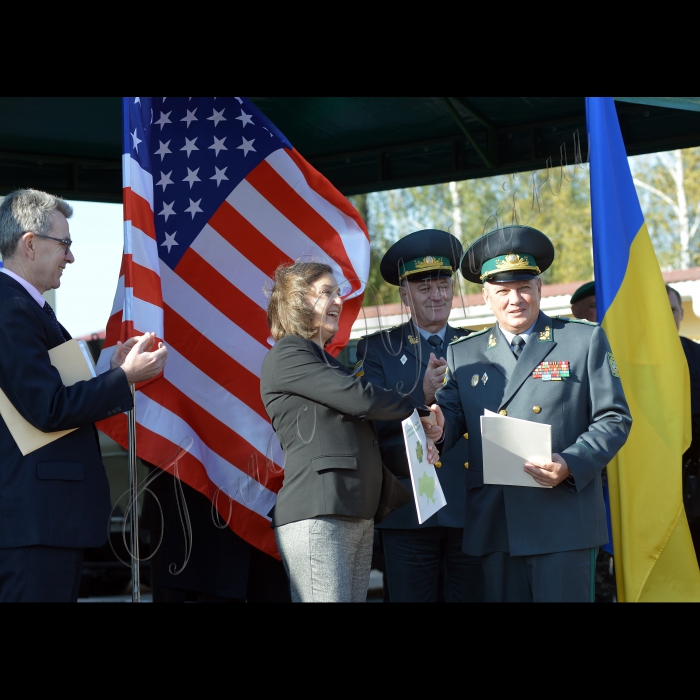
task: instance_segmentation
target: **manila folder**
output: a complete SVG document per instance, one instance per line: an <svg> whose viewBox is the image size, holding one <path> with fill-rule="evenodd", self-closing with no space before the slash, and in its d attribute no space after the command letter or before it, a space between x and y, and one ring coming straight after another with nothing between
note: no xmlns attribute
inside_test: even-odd
<svg viewBox="0 0 700 700"><path fill-rule="evenodd" d="M57 369L65 386L70 386L79 381L92 379L96 375L95 368L88 350L83 341L72 339L50 350L49 355L51 362ZM77 429L77 428L46 433L36 428L23 418L0 388L0 413L17 445L24 456L45 445Z"/></svg>

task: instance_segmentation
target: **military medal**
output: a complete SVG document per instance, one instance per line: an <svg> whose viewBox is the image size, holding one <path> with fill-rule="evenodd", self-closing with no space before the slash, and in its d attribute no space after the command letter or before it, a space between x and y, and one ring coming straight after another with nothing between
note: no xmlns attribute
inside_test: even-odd
<svg viewBox="0 0 700 700"><path fill-rule="evenodd" d="M474 374L471 379L471 385L472 387L476 387L478 384L479 380L479 376L478 374Z"/></svg>
<svg viewBox="0 0 700 700"><path fill-rule="evenodd" d="M485 385L488 380L488 375L485 373L484 373L481 378L482 383Z"/></svg>
<svg viewBox="0 0 700 700"><path fill-rule="evenodd" d="M541 379L544 381L559 381L570 376L570 361L544 361L538 365L536 369L532 372L532 377L536 379Z"/></svg>
<svg viewBox="0 0 700 700"><path fill-rule="evenodd" d="M402 365L406 363L407 359L406 355L404 353L400 359Z"/></svg>

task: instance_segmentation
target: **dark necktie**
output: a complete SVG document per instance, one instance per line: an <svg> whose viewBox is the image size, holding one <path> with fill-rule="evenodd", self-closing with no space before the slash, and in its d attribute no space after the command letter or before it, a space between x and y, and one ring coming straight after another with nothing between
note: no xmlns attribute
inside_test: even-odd
<svg viewBox="0 0 700 700"><path fill-rule="evenodd" d="M521 355L525 341L521 336L515 335L512 340L511 343L516 359Z"/></svg>
<svg viewBox="0 0 700 700"><path fill-rule="evenodd" d="M427 341L434 349L435 354L438 359L441 355L442 341L438 335L432 335L428 337Z"/></svg>
<svg viewBox="0 0 700 700"><path fill-rule="evenodd" d="M50 317L53 324L65 341L67 339L58 321L54 311L48 302L45 302L43 307L42 307L49 317Z"/></svg>

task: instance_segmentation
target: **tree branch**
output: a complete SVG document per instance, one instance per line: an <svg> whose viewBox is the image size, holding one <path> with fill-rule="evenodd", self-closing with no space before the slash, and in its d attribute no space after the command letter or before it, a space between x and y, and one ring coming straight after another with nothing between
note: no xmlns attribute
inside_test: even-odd
<svg viewBox="0 0 700 700"><path fill-rule="evenodd" d="M633 178L634 184L656 195L672 207L674 211L678 212L678 207L676 203L669 197L663 192L652 186L647 184L640 180Z"/></svg>

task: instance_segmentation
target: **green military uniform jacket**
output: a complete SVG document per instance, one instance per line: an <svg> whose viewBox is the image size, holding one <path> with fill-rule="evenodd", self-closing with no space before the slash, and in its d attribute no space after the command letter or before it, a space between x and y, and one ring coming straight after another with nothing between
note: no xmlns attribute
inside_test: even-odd
<svg viewBox="0 0 700 700"><path fill-rule="evenodd" d="M411 321L397 327L365 337L358 343L356 372L364 373L364 378L372 384L409 394L419 401L423 401L423 381L430 355L434 350L420 334ZM397 529L410 529L439 526L462 528L464 520L465 488L465 464L469 459L468 439L463 434L460 441L440 457L442 465L436 472L448 504L419 526L415 505L413 501L390 515L379 527ZM408 463L401 424L398 420L388 421L376 420L375 424L378 432L382 460L392 473L399 478L406 488L411 489ZM448 324L443 345L443 356L449 343L470 334L470 329L454 328Z"/></svg>
<svg viewBox="0 0 700 700"><path fill-rule="evenodd" d="M608 541L601 478L601 471L625 443L631 426L631 417L617 368L603 329L597 325L550 317L541 312L530 337L517 361L498 326L472 335L448 346L448 379L436 396L446 418L443 451L459 443L463 433L469 431L471 456L467 473L464 551L474 556L499 551L521 556L573 550L599 546ZM551 425L552 449L566 460L573 476L551 489L510 486L484 485L480 421L485 409L504 413L512 417ZM569 375L548 381L537 369L545 362L568 362Z"/></svg>

